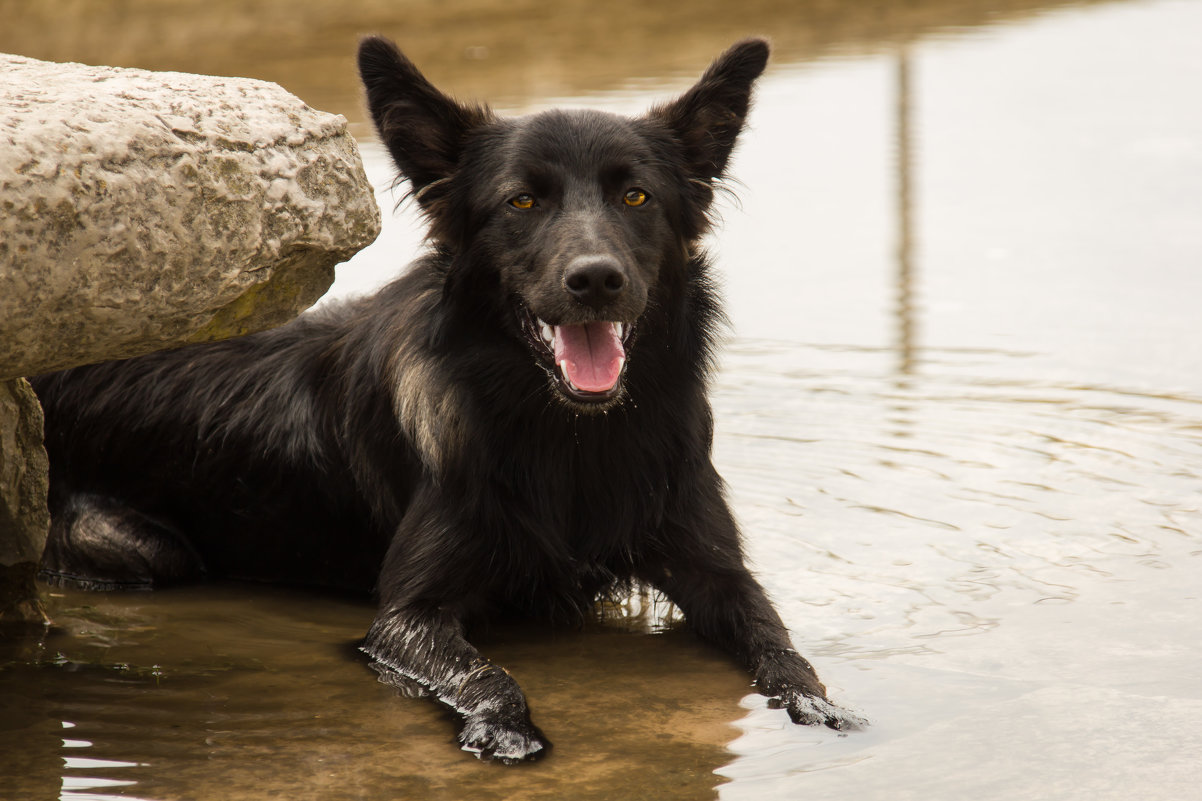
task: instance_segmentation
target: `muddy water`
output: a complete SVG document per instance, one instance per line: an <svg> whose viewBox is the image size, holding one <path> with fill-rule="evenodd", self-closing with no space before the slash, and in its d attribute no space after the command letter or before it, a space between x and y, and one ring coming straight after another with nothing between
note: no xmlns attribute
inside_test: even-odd
<svg viewBox="0 0 1202 801"><path fill-rule="evenodd" d="M556 749L546 762L512 771L477 763L452 748L452 723L430 703L398 697L352 655L372 608L349 601L235 585L154 594L54 597L58 628L42 639L0 644L0 798L672 798L1067 799L1193 797L1202 769L1202 319L1202 114L1199 4L1165 1L1069 6L970 28L958 3L915 4L932 22L899 21L880 38L780 16L786 40L827 43L778 60L764 81L750 131L735 164L740 204L726 203L722 236L714 241L734 325L714 392L717 457L759 573L836 698L867 713L874 726L850 736L795 727L753 695L729 663L637 599L583 631L495 630L481 644L522 682ZM391 274L419 247L420 229L404 210L375 245L340 271L335 296L366 290ZM632 112L681 82L674 66L663 81L628 78L624 87L571 102ZM385 207L393 206L385 157L368 143L364 151ZM518 111L560 101L552 95L514 93L503 102ZM588 80L563 78L566 95Z"/></svg>
<svg viewBox="0 0 1202 801"><path fill-rule="evenodd" d="M480 763L456 749L452 719L427 700L399 697L356 657L354 645L372 619L372 606L237 585L139 595L69 595L54 598L58 632L5 654L7 664L0 676L0 739L6 771L0 797L17 799L114 797L151 799L374 798L492 799L559 796L566 787L575 798L713 797L714 768L730 759L724 745L736 736L737 703L746 683L738 672L685 631L645 634L654 616L613 609L607 623L585 631L496 630L476 639L529 691L539 723L554 734L555 756L530 771Z"/></svg>

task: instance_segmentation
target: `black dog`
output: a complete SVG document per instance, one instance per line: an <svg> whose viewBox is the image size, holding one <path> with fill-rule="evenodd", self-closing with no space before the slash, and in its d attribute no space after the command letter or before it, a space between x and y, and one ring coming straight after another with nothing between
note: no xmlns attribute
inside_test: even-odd
<svg viewBox="0 0 1202 801"><path fill-rule="evenodd" d="M643 582L664 591L701 635L732 653L797 723L850 727L858 719L829 703L811 665L794 651L780 618L743 563L739 537L710 458L712 419L706 395L714 331L722 316L697 242L708 227L707 212L749 107L751 88L769 56L765 41L734 45L685 95L636 119L585 111L553 111L509 120L454 101L436 90L389 41L372 37L361 44L359 63L374 123L431 225L432 251L375 296L315 312L275 331L40 377L35 384L45 406L52 471L52 531L43 565L46 577L99 588L160 584L216 576L378 590L381 608L362 646L379 664L415 681L462 716L461 747L482 757L511 761L540 756L549 743L532 723L522 689L464 639L470 621L498 615L582 616L599 597Z"/></svg>

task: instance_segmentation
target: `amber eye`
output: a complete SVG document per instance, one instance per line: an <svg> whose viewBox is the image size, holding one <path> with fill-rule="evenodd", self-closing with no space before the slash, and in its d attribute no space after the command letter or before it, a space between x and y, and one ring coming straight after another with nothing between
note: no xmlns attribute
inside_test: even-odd
<svg viewBox="0 0 1202 801"><path fill-rule="evenodd" d="M641 206L647 201L648 197L645 192L638 188L634 188L627 191L622 199L627 206L634 207Z"/></svg>
<svg viewBox="0 0 1202 801"><path fill-rule="evenodd" d="M527 193L522 193L509 200L509 204L515 208L522 210L527 210L535 206L535 200L533 196Z"/></svg>

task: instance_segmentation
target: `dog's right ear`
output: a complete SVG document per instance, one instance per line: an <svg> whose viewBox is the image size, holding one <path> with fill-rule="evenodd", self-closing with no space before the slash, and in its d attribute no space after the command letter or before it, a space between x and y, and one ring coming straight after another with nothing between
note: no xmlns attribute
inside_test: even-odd
<svg viewBox="0 0 1202 801"><path fill-rule="evenodd" d="M414 192L424 207L428 204L422 190L452 174L457 167L466 134L472 129L489 121L493 115L485 108L462 105L435 88L390 40L380 37L367 37L359 44L358 59L360 75L366 91L368 107L378 133L402 175L412 183Z"/></svg>

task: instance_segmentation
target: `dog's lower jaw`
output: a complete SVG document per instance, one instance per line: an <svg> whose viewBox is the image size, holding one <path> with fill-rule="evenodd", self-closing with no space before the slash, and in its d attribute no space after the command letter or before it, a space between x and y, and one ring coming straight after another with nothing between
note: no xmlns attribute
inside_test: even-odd
<svg viewBox="0 0 1202 801"><path fill-rule="evenodd" d="M613 410L626 402L628 393L625 384L625 370L618 380L613 390L603 396L588 397L591 393L580 392L578 396L568 385L558 369L540 364L547 376L549 392L562 406L576 414L599 415Z"/></svg>

